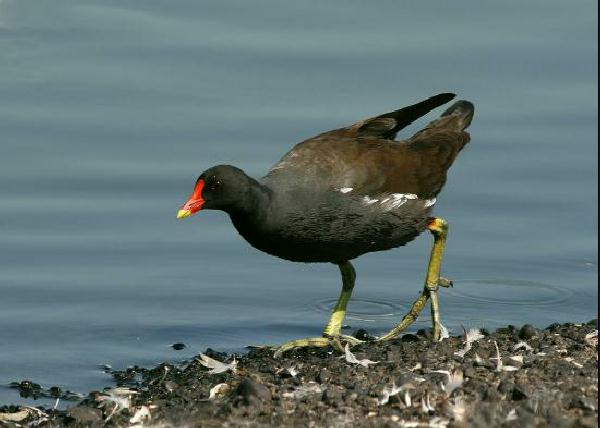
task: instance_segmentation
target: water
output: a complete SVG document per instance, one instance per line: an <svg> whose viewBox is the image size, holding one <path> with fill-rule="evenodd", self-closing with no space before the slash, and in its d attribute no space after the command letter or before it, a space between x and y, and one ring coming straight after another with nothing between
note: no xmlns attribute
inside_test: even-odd
<svg viewBox="0 0 600 428"><path fill-rule="evenodd" d="M24 379L81 392L111 384L98 365L110 364L117 368L185 359L208 347L238 351L248 344L272 343L320 333L340 286L336 267L288 263L254 251L238 236L223 213L206 212L179 223L174 216L202 169L217 163L233 163L260 177L290 146L305 137L451 89L477 105L471 144L456 162L436 210L452 223L443 273L455 281L455 289L441 291L443 322L457 333L461 325L495 327L505 323L545 325L558 321L586 321L597 316L597 3L464 1L460 5L436 2L288 2L30 1L4 0L0 2L0 378L0 403L30 403L5 385ZM347 323L379 333L399 319L421 287L431 238L424 236L405 248L361 257L356 264L359 278ZM190 347L176 353L169 345L180 340ZM427 315L415 327L427 325ZM427 118L403 134L416 130Z"/></svg>

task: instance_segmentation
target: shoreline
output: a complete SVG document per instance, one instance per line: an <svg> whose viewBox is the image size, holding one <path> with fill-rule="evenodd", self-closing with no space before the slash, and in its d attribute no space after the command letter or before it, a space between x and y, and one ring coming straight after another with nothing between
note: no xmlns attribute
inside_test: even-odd
<svg viewBox="0 0 600 428"><path fill-rule="evenodd" d="M181 365L164 363L152 368L136 367L121 371L110 371L117 386L93 392L64 411L20 406L0 406L0 427L219 427L223 426L266 427L272 426L293 427L500 427L544 426L553 427L598 427L598 354L597 319L585 324L554 324L542 330L528 325L518 328L510 326L492 332L469 330L465 335L431 343L427 331L411 334L383 343L369 342L355 346L345 355L327 348L294 350L277 359L269 349L254 349L241 357L209 350Z"/></svg>

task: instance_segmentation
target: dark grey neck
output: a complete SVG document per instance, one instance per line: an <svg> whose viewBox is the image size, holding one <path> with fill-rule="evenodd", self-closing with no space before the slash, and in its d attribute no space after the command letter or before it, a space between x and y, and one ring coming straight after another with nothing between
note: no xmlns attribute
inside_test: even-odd
<svg viewBox="0 0 600 428"><path fill-rule="evenodd" d="M247 191L244 198L227 210L236 229L244 236L248 230L256 230L266 219L270 209L272 193L270 189L263 185L253 178L248 177L249 182Z"/></svg>

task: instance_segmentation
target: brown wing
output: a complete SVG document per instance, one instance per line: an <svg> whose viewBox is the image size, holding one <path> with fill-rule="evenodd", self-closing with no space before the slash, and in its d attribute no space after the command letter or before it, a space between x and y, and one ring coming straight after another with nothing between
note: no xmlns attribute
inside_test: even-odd
<svg viewBox="0 0 600 428"><path fill-rule="evenodd" d="M447 171L459 152L469 140L469 134L463 131L463 126L467 126L472 116L472 105L468 102L469 108L464 108L464 102L459 102L454 105L441 117L406 141L393 141L377 137L352 135L349 130L360 130L361 125L325 133L297 145L277 164L271 170L264 180L267 184L272 183L283 183L290 187L300 186L318 191L326 189L353 189L352 194L376 196L380 194L399 193L413 193L422 198L431 198L438 194L445 182ZM381 116L376 119L390 119Z"/></svg>

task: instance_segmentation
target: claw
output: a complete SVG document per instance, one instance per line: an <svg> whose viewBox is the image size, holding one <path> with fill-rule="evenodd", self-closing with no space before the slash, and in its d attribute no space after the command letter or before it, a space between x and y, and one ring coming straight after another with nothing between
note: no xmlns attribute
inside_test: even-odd
<svg viewBox="0 0 600 428"><path fill-rule="evenodd" d="M438 284L438 286L449 288L453 287L453 281L450 279L443 277L439 277Z"/></svg>

